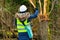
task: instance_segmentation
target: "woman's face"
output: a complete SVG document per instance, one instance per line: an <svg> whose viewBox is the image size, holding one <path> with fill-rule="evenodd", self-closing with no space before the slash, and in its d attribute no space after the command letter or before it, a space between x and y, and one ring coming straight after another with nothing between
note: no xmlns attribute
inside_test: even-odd
<svg viewBox="0 0 60 40"><path fill-rule="evenodd" d="M30 15L30 13L28 12L24 13L19 13L18 17L21 19L25 19L29 17Z"/></svg>

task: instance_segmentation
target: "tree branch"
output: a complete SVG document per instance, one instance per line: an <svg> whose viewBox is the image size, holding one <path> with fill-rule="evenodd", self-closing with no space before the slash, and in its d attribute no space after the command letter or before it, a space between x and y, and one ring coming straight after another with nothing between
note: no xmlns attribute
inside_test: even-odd
<svg viewBox="0 0 60 40"><path fill-rule="evenodd" d="M50 11L49 14L51 13L54 7L56 0L55 0L52 2L52 6Z"/></svg>
<svg viewBox="0 0 60 40"><path fill-rule="evenodd" d="M10 27L10 25L6 24L6 23L1 17L1 22L5 24L6 26Z"/></svg>
<svg viewBox="0 0 60 40"><path fill-rule="evenodd" d="M29 1L32 5L35 9L36 7L32 1L33 0L29 0Z"/></svg>
<svg viewBox="0 0 60 40"><path fill-rule="evenodd" d="M42 9L41 0L39 0L40 12L41 15L42 13Z"/></svg>

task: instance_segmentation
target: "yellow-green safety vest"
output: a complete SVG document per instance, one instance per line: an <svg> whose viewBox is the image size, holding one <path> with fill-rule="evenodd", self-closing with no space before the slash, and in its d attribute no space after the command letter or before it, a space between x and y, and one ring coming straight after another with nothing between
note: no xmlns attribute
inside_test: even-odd
<svg viewBox="0 0 60 40"><path fill-rule="evenodd" d="M19 19L17 17L17 28L18 32L27 32L26 28L25 27ZM24 23L26 26L30 24L30 22L27 23L28 20L26 19L24 22Z"/></svg>

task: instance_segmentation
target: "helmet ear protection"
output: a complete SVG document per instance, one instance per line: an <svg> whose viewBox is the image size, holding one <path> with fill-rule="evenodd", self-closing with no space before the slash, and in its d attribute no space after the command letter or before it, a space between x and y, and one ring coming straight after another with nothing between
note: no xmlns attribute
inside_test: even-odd
<svg viewBox="0 0 60 40"><path fill-rule="evenodd" d="M23 13L27 11L27 7L24 5L22 5L20 6L18 11L21 13Z"/></svg>

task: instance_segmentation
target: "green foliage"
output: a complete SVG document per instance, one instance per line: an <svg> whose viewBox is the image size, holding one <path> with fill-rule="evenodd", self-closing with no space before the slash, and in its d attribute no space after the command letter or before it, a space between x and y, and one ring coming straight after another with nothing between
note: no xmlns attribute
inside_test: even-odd
<svg viewBox="0 0 60 40"><path fill-rule="evenodd" d="M54 25L51 24L53 24L51 20L49 23L50 28L51 27Z"/></svg>
<svg viewBox="0 0 60 40"><path fill-rule="evenodd" d="M53 19L56 20L58 17L57 13L56 15L57 12L58 4L55 4L54 9L52 12L53 13L50 13L49 17L51 18L49 19Z"/></svg>
<svg viewBox="0 0 60 40"><path fill-rule="evenodd" d="M22 5L20 4L24 4L28 3L28 0L13 0L15 3L16 5L16 3Z"/></svg>
<svg viewBox="0 0 60 40"><path fill-rule="evenodd" d="M13 12L18 11L19 6L22 4L24 4L28 6L29 8L29 4L28 0L22 0L24 1L20 0L5 0L5 8L9 11L15 13Z"/></svg>
<svg viewBox="0 0 60 40"><path fill-rule="evenodd" d="M12 1L10 0L6 0L6 2L10 3Z"/></svg>

